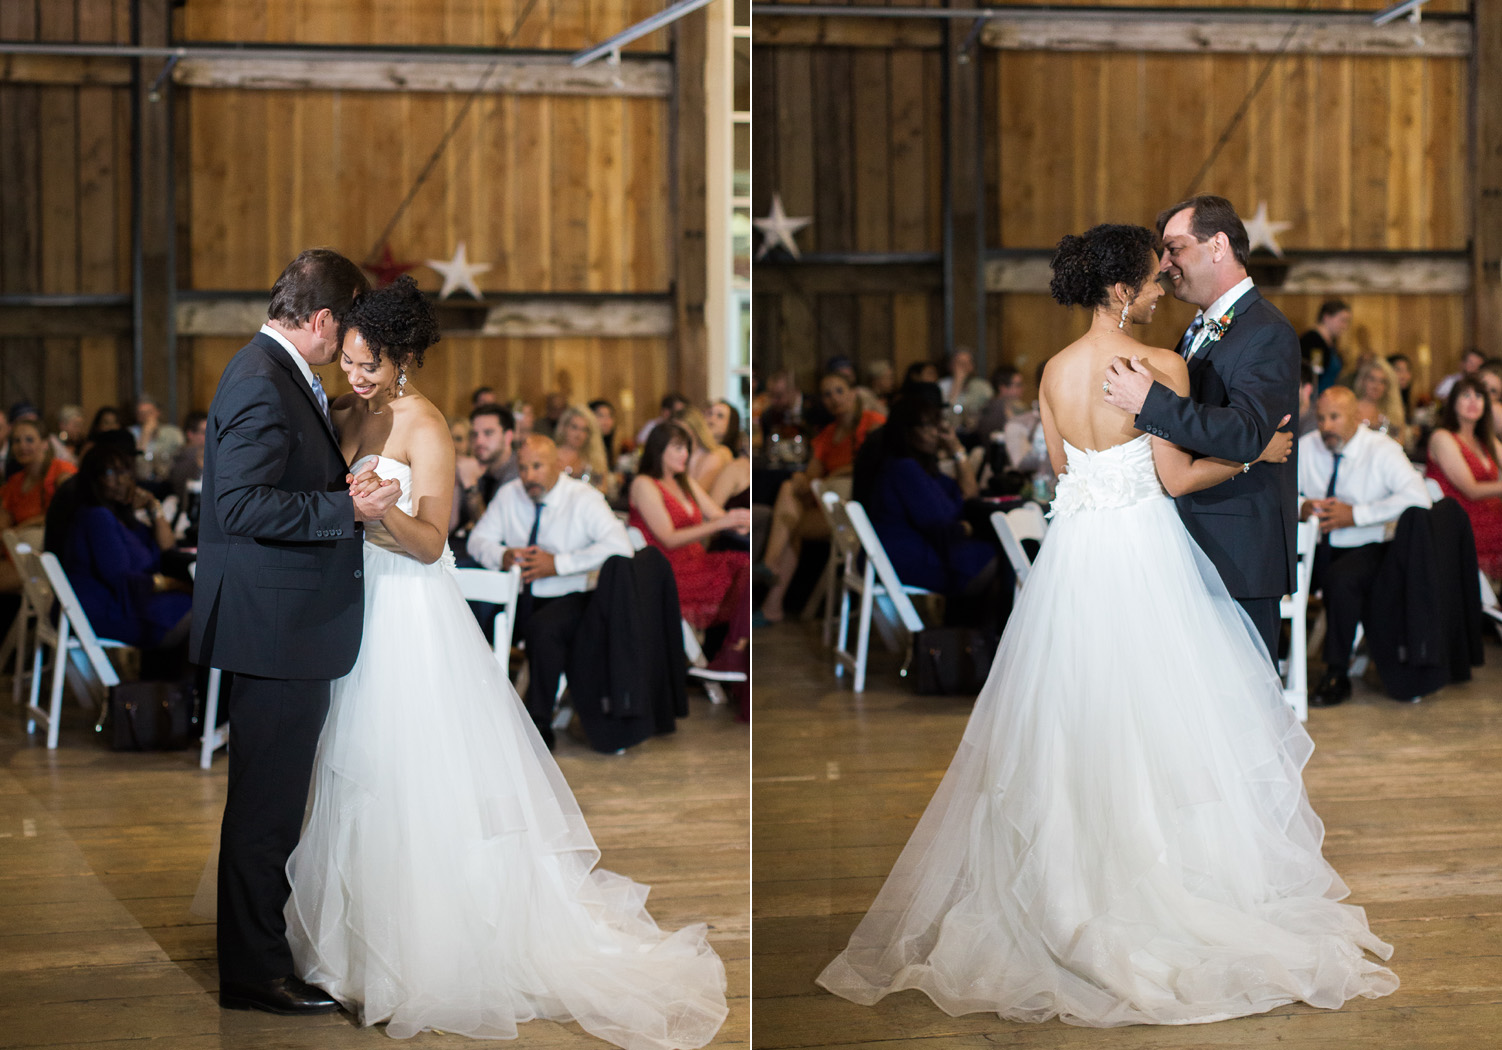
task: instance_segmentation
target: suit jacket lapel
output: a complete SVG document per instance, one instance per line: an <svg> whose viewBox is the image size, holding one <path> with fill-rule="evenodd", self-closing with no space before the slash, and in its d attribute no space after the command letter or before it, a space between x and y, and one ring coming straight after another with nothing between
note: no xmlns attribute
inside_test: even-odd
<svg viewBox="0 0 1502 1050"><path fill-rule="evenodd" d="M1233 303L1230 309L1234 311L1233 320L1226 333L1219 339L1204 343L1195 354L1190 363L1191 375L1194 370L1194 360L1207 360L1213 351L1220 346L1221 342L1234 331L1238 322L1244 318L1247 312L1261 297L1255 285Z"/></svg>
<svg viewBox="0 0 1502 1050"><path fill-rule="evenodd" d="M253 341L265 351L271 359L275 361L289 373L295 386L310 405L314 414L322 421L323 429L342 458L337 435L328 416L322 409L310 386L303 377L301 372L289 358L284 347L275 340L259 332Z"/></svg>

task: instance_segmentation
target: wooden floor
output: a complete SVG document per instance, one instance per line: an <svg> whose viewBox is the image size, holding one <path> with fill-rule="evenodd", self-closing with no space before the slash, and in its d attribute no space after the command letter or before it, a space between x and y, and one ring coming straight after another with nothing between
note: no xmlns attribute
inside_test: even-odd
<svg viewBox="0 0 1502 1050"><path fill-rule="evenodd" d="M27 739L19 716L0 718L0 1047L76 1047L103 1050L160 1046L174 1050L390 1047L383 1028L360 1029L344 1014L301 1019L219 1009L213 927L188 912L223 806L227 762L222 752L209 772L196 768L197 753L115 754L92 733L92 717L69 702L61 747L53 753ZM713 1046L748 1043L748 732L726 711L691 693L692 714L672 737L655 738L619 757L599 755L561 738L557 757L603 853L601 865L652 886L649 909L664 929L705 920L729 974L730 1015ZM529 1047L593 1048L606 1045L575 1026L537 1020L522 1027L520 1039ZM496 1045L426 1032L409 1045Z"/></svg>
<svg viewBox="0 0 1502 1050"><path fill-rule="evenodd" d="M1309 725L1317 750L1306 771L1307 790L1327 829L1325 854L1351 886L1350 902L1366 907L1373 931L1396 947L1390 964L1403 984L1388 998L1357 1001L1336 1012L1294 1005L1260 1016L1209 1025L1084 1029L1053 1022L1031 1026L981 1014L951 1019L915 990L891 995L874 1007L862 1007L821 991L812 980L841 948L875 895L953 756L971 707L966 700L914 696L899 685L896 658L878 649L866 694L858 698L834 678L814 625L791 624L755 632L753 787L754 1043L759 1048L861 1046L917 1048L1063 1047L1120 1048L1227 1047L1344 1049L1361 1047L1502 1048L1502 645L1488 639L1488 662L1474 680L1412 706L1393 703L1358 681L1352 702L1312 713Z"/></svg>

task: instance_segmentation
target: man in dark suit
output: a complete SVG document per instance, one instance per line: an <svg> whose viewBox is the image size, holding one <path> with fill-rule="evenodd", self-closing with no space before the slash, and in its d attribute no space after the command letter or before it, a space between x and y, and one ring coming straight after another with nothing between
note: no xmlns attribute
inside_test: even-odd
<svg viewBox="0 0 1502 1050"><path fill-rule="evenodd" d="M1136 426L1199 455L1243 462L1243 472L1226 483L1178 498L1177 506L1187 530L1215 565L1231 595L1243 606L1275 659L1280 623L1279 600L1293 590L1298 500L1296 455L1283 464L1255 463L1285 415L1297 414L1300 358L1298 335L1282 313L1260 295L1246 271L1249 247L1245 228L1228 200L1203 194L1161 212L1157 226L1164 245L1162 270L1176 297L1201 308L1178 347L1188 361L1190 396L1182 397L1155 381L1140 362L1118 360L1107 370L1106 401L1136 415Z"/></svg>
<svg viewBox="0 0 1502 1050"><path fill-rule="evenodd" d="M210 409L206 433L199 541L190 647L193 662L233 672L228 708L233 734L218 876L218 947L222 1006L284 1013L329 1012L338 1006L328 995L298 979L285 935L286 862L299 837L318 739L330 702L330 681L350 671L359 650L363 619L362 522L379 519L400 495L397 482L380 483L371 472L351 480L327 413L327 398L310 367L332 363L339 350L339 320L368 283L357 266L334 251L313 248L292 261L273 287L267 324L225 367Z"/></svg>

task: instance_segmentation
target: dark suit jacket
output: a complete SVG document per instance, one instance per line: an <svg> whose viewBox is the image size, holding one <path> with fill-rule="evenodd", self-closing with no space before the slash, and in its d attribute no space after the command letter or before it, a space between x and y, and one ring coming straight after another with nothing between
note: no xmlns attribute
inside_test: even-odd
<svg viewBox="0 0 1502 1050"><path fill-rule="evenodd" d="M236 354L223 373L210 408L207 428L190 657L197 664L268 678L319 680L344 676L353 665L360 643L363 616L362 539L345 480L347 469L333 431L304 378L283 347L262 332Z"/></svg>
<svg viewBox="0 0 1502 1050"><path fill-rule="evenodd" d="M1136 421L1139 428L1200 455L1249 463L1262 453L1283 415L1297 416L1300 349L1297 334L1282 313L1252 288L1234 303L1234 319L1222 338L1201 348L1188 364L1190 395L1186 399L1155 383ZM1177 507L1188 531L1215 565L1233 598L1276 598L1293 591L1296 554L1297 468L1296 451L1285 464L1260 464L1222 484L1176 499Z"/></svg>

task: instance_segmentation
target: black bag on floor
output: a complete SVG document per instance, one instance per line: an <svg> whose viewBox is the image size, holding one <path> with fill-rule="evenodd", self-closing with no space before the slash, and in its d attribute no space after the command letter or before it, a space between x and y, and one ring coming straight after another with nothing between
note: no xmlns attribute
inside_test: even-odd
<svg viewBox="0 0 1502 1050"><path fill-rule="evenodd" d="M920 695L977 695L989 674L999 641L990 631L961 627L937 627L920 630L914 638L911 674L914 690Z"/></svg>
<svg viewBox="0 0 1502 1050"><path fill-rule="evenodd" d="M194 709L193 692L174 681L134 681L120 684L112 690L110 698L110 718L113 723L112 747L118 751L179 750L191 746Z"/></svg>

